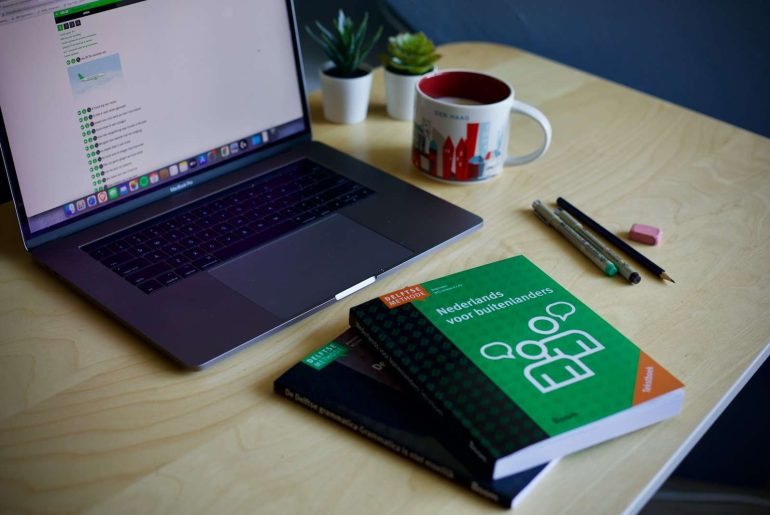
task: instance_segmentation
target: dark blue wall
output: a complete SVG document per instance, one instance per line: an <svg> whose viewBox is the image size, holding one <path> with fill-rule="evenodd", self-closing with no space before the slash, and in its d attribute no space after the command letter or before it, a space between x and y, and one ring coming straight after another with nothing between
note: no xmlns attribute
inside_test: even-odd
<svg viewBox="0 0 770 515"><path fill-rule="evenodd" d="M512 45L640 90L766 136L770 136L770 2L763 0L677 0L673 1L593 0L450 0L440 1L388 0L387 4L406 25L424 31L438 43L474 40L497 42Z"/></svg>

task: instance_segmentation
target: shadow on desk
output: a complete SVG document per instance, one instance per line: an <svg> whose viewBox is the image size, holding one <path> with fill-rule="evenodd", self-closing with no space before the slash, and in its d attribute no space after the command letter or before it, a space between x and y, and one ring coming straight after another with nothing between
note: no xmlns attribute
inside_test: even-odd
<svg viewBox="0 0 770 515"><path fill-rule="evenodd" d="M770 364L767 360L722 414L642 511L641 515L678 515L690 513L705 514L757 515L770 513L770 441L767 437L767 431L770 426L770 412L767 408L770 404Z"/></svg>

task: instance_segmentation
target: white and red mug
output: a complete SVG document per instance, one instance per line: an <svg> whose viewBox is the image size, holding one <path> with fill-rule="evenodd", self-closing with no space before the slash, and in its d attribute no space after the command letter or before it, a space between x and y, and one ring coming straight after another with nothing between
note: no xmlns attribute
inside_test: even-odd
<svg viewBox="0 0 770 515"><path fill-rule="evenodd" d="M545 115L537 109L514 98L514 89L504 81L483 73L467 70L442 70L427 75L418 82L416 89L412 160L415 166L432 177L449 182L465 184L484 180L500 174L504 166L519 165L533 161L545 153L551 143L551 126ZM510 119L512 113L522 114L531 118L540 125L544 134L543 144L536 150L523 156L508 156L508 146Z"/></svg>

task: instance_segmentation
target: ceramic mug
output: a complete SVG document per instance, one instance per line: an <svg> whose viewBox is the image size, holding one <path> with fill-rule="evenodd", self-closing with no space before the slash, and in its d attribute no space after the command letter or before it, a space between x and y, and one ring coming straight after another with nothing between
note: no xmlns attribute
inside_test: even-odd
<svg viewBox="0 0 770 515"><path fill-rule="evenodd" d="M551 126L545 115L537 109L514 98L514 89L504 81L483 73L467 70L442 70L424 76L416 85L415 111L412 154L412 161L415 166L434 178L454 183L467 184L484 180L498 175L504 166L519 165L533 161L545 153L551 143ZM509 156L507 150L511 113L527 115L541 126L545 138L537 150L522 156Z"/></svg>

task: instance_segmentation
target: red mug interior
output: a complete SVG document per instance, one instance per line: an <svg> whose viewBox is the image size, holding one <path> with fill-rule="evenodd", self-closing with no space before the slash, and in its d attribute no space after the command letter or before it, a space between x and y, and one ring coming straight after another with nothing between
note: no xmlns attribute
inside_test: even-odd
<svg viewBox="0 0 770 515"><path fill-rule="evenodd" d="M420 80L418 84L418 89L427 96L433 99L440 100L444 98L460 98L470 100L482 104L495 104L508 98L511 94L511 88L504 82L491 76L469 71L439 71Z"/></svg>

